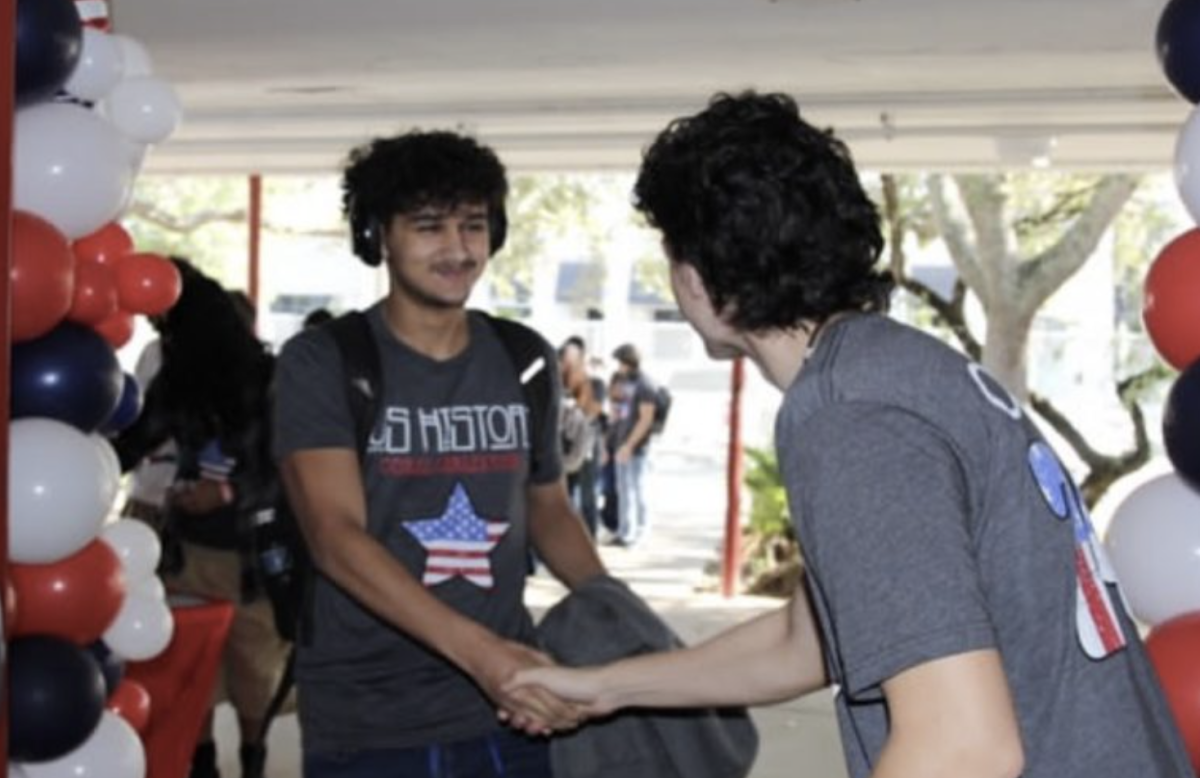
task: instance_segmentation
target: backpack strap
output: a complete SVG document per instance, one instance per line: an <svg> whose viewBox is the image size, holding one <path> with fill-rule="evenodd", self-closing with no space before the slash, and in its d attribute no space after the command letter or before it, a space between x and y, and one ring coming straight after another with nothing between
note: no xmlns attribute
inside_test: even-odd
<svg viewBox="0 0 1200 778"><path fill-rule="evenodd" d="M354 309L322 325L333 338L340 354L347 402L355 427L358 454L361 462L364 457L380 399L382 378L382 368L379 353L370 324L365 313Z"/></svg>
<svg viewBox="0 0 1200 778"><path fill-rule="evenodd" d="M364 459L381 393L382 369L380 357L368 319L362 311L353 310L321 325L332 337L339 353L346 399L354 423L356 446L360 462ZM312 614L314 590L314 572L302 539L298 538L294 552L297 556L294 560L298 574L303 575L300 616L296 638L289 651L282 675L265 712L259 734L260 742L266 742L271 725L281 709L295 683L295 669L298 642L310 643L312 639Z"/></svg>
<svg viewBox="0 0 1200 778"><path fill-rule="evenodd" d="M549 414L558 410L551 408L553 392L551 369L546 359L544 341L534 330L518 322L500 318L484 313L484 317L505 347L514 366L525 402L530 410L530 444L531 470L536 470L539 464L537 457L537 442L541 440L549 422Z"/></svg>

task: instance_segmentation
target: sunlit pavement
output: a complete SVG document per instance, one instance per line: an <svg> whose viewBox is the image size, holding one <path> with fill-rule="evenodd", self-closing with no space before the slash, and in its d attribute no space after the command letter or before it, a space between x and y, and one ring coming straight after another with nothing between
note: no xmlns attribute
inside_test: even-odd
<svg viewBox="0 0 1200 778"><path fill-rule="evenodd" d="M742 596L726 599L717 594L716 565L720 557L726 497L723 473L717 463L660 454L647 472L653 526L647 537L633 549L601 544L600 552L610 572L625 581L660 613L686 643L698 642L737 622L782 605L780 600ZM845 778L845 772L829 693L821 692L802 699L752 711L760 736L760 752L750 778ZM267 770L268 778L291 778L300 776L298 731L294 714L279 718L271 732ZM236 725L227 704L218 710L217 731L222 774L227 778L238 777ZM561 597L564 589L548 574L541 570L529 580L527 602L537 616Z"/></svg>

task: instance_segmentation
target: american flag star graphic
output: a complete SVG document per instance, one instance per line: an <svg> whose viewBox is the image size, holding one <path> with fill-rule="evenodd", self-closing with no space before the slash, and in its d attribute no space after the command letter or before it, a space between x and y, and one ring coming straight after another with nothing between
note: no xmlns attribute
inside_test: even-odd
<svg viewBox="0 0 1200 778"><path fill-rule="evenodd" d="M404 526L427 550L426 565L422 580L426 586L434 586L460 575L480 588L491 589L494 584L489 554L510 527L509 522L489 520L476 513L464 486L460 482L455 488L442 515L438 517L407 522Z"/></svg>

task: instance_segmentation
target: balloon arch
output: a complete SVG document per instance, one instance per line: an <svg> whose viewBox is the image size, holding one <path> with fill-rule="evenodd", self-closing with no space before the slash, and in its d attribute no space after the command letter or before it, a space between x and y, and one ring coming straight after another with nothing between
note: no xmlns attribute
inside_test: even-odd
<svg viewBox="0 0 1200 778"><path fill-rule="evenodd" d="M111 515L122 475L109 437L135 421L141 409L141 390L133 376L123 372L114 352L130 339L135 315L159 316L180 296L180 274L166 257L139 251L118 221L128 206L134 182L147 150L177 129L182 113L172 86L155 76L147 52L137 41L109 30L106 4L95 0L19 0L16 6L11 289L11 387L9 481L9 579L3 593L4 634L8 641L9 777L34 778L86 775L139 778L147 774L143 740L152 701L146 687L125 672L127 664L159 656L171 641L176 624L155 571L162 551L156 533L144 523Z"/></svg>

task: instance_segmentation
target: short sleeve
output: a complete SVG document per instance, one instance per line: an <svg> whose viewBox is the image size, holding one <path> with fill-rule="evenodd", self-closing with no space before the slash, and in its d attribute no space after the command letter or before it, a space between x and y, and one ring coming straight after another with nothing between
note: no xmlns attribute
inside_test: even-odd
<svg viewBox="0 0 1200 778"><path fill-rule="evenodd" d="M846 694L873 696L883 681L911 667L946 656L996 645L979 575L970 527L966 478L951 443L928 422L902 409L874 404L842 403L819 412L794 433L794 457L787 462L804 552L832 630L833 665Z"/></svg>
<svg viewBox="0 0 1200 778"><path fill-rule="evenodd" d="M340 354L331 336L319 330L303 331L285 343L276 365L274 443L274 455L278 461L297 450L321 448L357 448L354 427L346 397Z"/></svg>

